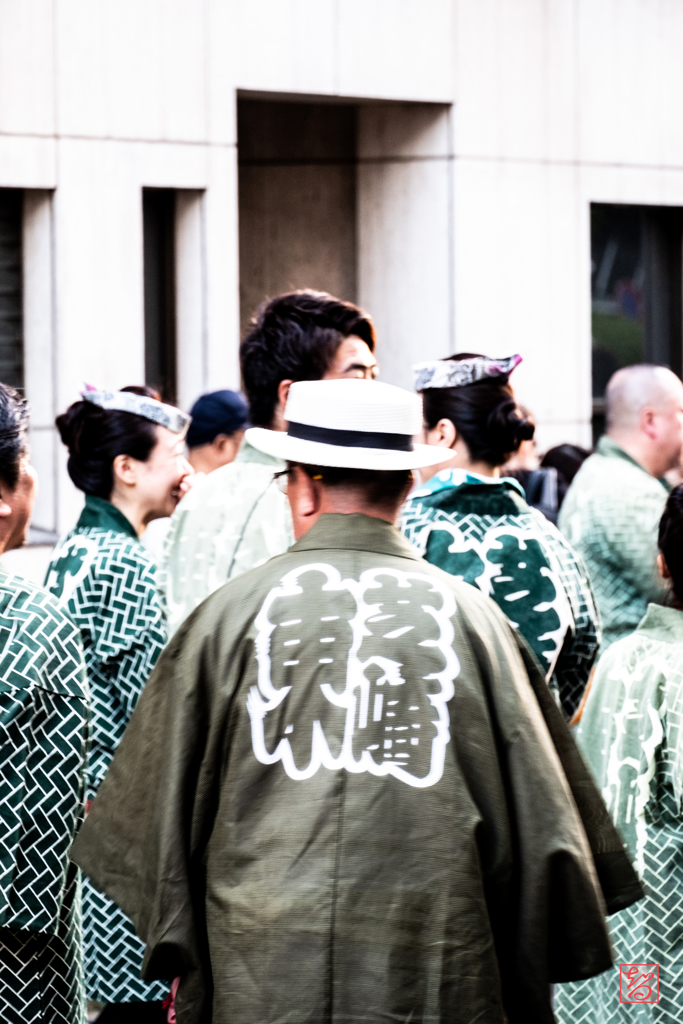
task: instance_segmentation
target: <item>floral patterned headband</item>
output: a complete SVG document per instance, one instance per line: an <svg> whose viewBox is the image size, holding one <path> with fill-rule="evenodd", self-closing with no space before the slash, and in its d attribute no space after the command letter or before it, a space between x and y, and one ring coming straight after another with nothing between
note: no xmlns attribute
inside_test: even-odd
<svg viewBox="0 0 683 1024"><path fill-rule="evenodd" d="M429 389L460 387L488 378L508 376L522 360L521 355L516 354L506 358L498 359L480 356L455 361L450 359L423 362L413 365L414 387L417 392Z"/></svg>
<svg viewBox="0 0 683 1024"><path fill-rule="evenodd" d="M174 433L182 433L188 429L192 417L175 407L145 396L138 395L132 392L112 391L101 390L87 385L81 395L82 399L107 410L114 410L132 413L165 427Z"/></svg>

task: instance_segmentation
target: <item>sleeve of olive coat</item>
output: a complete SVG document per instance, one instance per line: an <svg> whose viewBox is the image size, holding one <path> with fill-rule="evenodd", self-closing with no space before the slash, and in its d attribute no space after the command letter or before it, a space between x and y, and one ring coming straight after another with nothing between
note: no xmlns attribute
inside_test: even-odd
<svg viewBox="0 0 683 1024"><path fill-rule="evenodd" d="M547 1007L547 983L590 977L611 967L611 952L604 919L605 907L601 895L596 856L606 845L623 873L619 890L623 907L641 896L639 886L602 801L530 655L528 666L523 666L515 636L497 609L481 609L469 601L466 609L461 608L488 705L488 715L483 714L476 690L469 689L468 680L476 679L477 671L461 671L458 716L468 727L451 729L459 761L482 816L480 855L506 1010L510 1021L524 1020L530 1006ZM481 755L491 743L488 732L492 730L499 771L507 786L506 810L491 805L493 767ZM514 848L511 873L499 869L505 861L506 817ZM541 697L552 707L541 707L528 671L537 674ZM558 787L558 777L565 784L564 794ZM608 879L607 891L616 899Z"/></svg>

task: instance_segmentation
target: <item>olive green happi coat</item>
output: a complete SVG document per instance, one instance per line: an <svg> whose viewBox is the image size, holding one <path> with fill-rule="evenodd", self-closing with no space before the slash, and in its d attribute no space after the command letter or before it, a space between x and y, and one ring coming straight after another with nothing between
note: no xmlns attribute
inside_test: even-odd
<svg viewBox="0 0 683 1024"><path fill-rule="evenodd" d="M638 883L531 655L532 688L513 633L497 607L480 593L423 561L389 523L360 515L326 515L286 553L224 585L184 623L158 662L72 854L87 874L132 917L146 944L146 979L182 975L177 1002L179 1024L274 1024L281 1021L377 1022L418 1020L501 1024L503 1005L511 1023L550 1022L549 981L594 975L611 964L596 865L613 910L638 898ZM573 767L574 797L594 823L592 853L557 754ZM538 708L545 699L555 745Z"/></svg>

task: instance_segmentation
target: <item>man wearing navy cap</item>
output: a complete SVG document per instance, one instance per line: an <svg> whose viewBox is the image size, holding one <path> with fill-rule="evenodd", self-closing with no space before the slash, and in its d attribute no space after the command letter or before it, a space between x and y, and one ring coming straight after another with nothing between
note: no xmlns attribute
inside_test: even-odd
<svg viewBox="0 0 683 1024"><path fill-rule="evenodd" d="M196 473L209 474L215 470L233 461L241 445L248 419L248 407L246 401L240 393L229 390L222 390L202 395L194 404L191 410L192 421L187 435L188 459Z"/></svg>

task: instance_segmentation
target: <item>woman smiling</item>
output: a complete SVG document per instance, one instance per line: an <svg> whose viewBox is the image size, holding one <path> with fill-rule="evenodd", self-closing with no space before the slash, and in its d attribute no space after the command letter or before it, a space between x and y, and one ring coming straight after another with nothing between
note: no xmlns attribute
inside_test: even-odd
<svg viewBox="0 0 683 1024"><path fill-rule="evenodd" d="M55 549L46 582L47 588L60 599L81 631L92 703L92 739L88 767L88 801L94 797L108 769L141 692L167 638L165 621L157 596L155 563L138 538L150 520L170 515L189 485L190 468L183 455L184 439L189 419L184 413L159 401L152 389L131 387L115 392L89 390L56 421L62 440L69 450L68 471L74 485L85 493L85 506L76 526ZM104 1003L130 1004L128 1008L119 1005L116 1020L132 1019L142 1003L162 1000L166 987L159 983L147 985L140 978L143 950L130 922L116 906L83 879L83 914L86 990L89 999ZM151 1022L157 1010L163 1020L161 1005L149 1008Z"/></svg>

